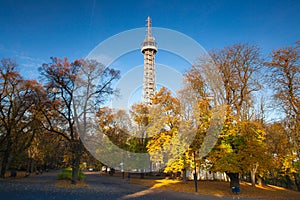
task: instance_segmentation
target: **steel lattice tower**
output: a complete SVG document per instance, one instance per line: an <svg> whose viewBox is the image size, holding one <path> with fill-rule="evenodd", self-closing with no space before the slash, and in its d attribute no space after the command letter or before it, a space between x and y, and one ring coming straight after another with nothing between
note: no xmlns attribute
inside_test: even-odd
<svg viewBox="0 0 300 200"><path fill-rule="evenodd" d="M155 77L155 55L157 51L157 44L155 41L154 37L152 37L151 28L151 19L149 16L147 19L147 32L144 42L143 40L141 51L144 55L144 69L143 90L143 102L151 105L151 98L154 96L156 88Z"/></svg>

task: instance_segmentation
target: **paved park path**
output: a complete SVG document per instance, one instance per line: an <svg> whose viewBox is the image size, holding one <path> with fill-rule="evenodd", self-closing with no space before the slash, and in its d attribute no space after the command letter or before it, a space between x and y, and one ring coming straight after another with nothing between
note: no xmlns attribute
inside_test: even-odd
<svg viewBox="0 0 300 200"><path fill-rule="evenodd" d="M230 197L226 198L222 198L211 196L169 191L156 189L152 189L148 187L134 184L129 184L127 180L119 177L111 177L106 175L102 175L98 173L90 173L86 174L86 180L87 186L78 188L63 188L55 186L58 171L55 172L50 172L35 176L23 178L0 180L0 200L29 200L33 199L50 200L123 200L130 199L153 200L194 200L207 199L207 200L234 199Z"/></svg>

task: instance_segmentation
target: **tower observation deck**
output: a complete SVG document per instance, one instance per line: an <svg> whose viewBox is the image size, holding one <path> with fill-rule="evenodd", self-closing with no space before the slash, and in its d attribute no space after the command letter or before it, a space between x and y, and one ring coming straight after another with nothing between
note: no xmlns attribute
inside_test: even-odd
<svg viewBox="0 0 300 200"><path fill-rule="evenodd" d="M152 37L151 24L151 19L149 16L147 19L147 33L145 38L142 44L141 51L144 55L144 67L143 88L143 102L147 104L151 105L151 98L154 96L156 88L155 77L155 55L157 51L157 44L155 41L154 37Z"/></svg>

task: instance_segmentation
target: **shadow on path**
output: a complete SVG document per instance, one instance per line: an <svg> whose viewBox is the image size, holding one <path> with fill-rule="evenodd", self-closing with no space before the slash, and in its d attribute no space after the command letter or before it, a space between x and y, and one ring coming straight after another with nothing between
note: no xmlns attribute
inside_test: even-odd
<svg viewBox="0 0 300 200"><path fill-rule="evenodd" d="M0 199L2 200L6 199L15 200L31 200L35 199L52 200L79 200L83 199L112 200L139 199L144 200L158 200L156 199L165 200L181 200L186 199L191 200L208 199L206 200L222 199L218 197L188 193L177 192L155 189L149 187L128 183L127 179L123 179L120 177L113 177L100 174L95 172L86 174L86 180L87 186L85 187L66 188L56 187L55 184L58 171L53 172L43 173L43 174L20 179L14 179L0 180ZM232 199L229 196L227 199Z"/></svg>

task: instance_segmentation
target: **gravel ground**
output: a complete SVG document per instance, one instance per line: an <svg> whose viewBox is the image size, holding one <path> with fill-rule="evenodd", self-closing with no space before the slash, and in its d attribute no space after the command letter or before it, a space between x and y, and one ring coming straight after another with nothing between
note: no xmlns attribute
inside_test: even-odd
<svg viewBox="0 0 300 200"><path fill-rule="evenodd" d="M26 178L0 180L0 200L29 200L33 199L54 200L82 200L80 199L89 200L123 200L130 199L153 200L181 200L186 199L191 200L208 199L206 200L225 199L234 199L232 198L222 198L211 196L169 191L156 189L152 189L148 187L134 184L129 184L127 180L119 177L111 177L106 175L102 175L98 173L90 173L86 174L86 181L87 185L86 187L72 188L64 188L55 186L56 180L57 172L50 172L39 175Z"/></svg>

